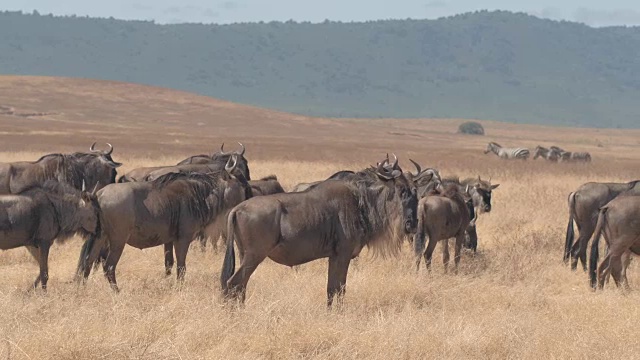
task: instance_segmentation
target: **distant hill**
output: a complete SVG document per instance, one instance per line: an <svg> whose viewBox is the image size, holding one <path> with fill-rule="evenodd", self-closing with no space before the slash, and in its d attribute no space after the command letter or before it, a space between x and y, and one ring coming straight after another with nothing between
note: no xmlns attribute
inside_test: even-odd
<svg viewBox="0 0 640 360"><path fill-rule="evenodd" d="M29 14L0 12L0 73L8 74L66 76L125 81L186 90L223 99L308 115L344 117L444 117L493 119L513 122L601 127L640 127L640 28L613 27L593 28L576 23L551 21L509 12L477 12L436 20L401 20L358 23L325 22L320 24L284 22L211 25L193 24L159 25L152 22Z"/></svg>

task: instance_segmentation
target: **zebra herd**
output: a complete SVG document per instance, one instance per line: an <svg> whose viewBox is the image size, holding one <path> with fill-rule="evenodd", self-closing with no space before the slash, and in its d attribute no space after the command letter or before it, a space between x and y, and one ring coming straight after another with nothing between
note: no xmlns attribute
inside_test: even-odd
<svg viewBox="0 0 640 360"><path fill-rule="evenodd" d="M539 145L535 147L533 158L534 160L541 157L550 162L591 162L591 155L587 152L574 152L568 151L556 146L552 146L548 148ZM509 148L505 148L495 142L489 142L484 152L486 154L492 152L500 158L506 160L513 159L527 160L531 154L529 149L523 147Z"/></svg>

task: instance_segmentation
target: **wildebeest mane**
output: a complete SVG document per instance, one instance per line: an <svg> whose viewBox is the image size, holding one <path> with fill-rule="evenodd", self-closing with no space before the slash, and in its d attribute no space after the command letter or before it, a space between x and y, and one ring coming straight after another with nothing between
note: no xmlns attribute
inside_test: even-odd
<svg viewBox="0 0 640 360"><path fill-rule="evenodd" d="M49 180L56 180L60 182L64 182L69 184L76 188L80 188L83 177L82 168L76 157L66 154L55 153L44 155L37 160L29 163L40 166L38 167L43 171L36 171L35 168L28 168L23 171L32 172L38 183L43 183ZM43 161L50 158L52 158L52 161Z"/></svg>

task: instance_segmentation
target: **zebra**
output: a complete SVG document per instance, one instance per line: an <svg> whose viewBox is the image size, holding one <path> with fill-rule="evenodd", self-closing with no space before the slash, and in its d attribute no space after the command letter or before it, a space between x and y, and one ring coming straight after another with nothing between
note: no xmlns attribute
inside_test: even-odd
<svg viewBox="0 0 640 360"><path fill-rule="evenodd" d="M566 151L560 154L560 161L563 162L591 162L591 157L590 153L586 152L566 152Z"/></svg>
<svg viewBox="0 0 640 360"><path fill-rule="evenodd" d="M528 159L530 155L530 151L526 148L504 148L500 145L495 142L490 142L487 146L486 150L483 152L486 154L492 152L502 159L520 159L524 160Z"/></svg>
<svg viewBox="0 0 640 360"><path fill-rule="evenodd" d="M552 162L556 162L559 160L560 156L561 153L554 149L559 149L559 148L552 146L551 149L546 148L538 145L535 149L533 158L534 160L540 157Z"/></svg>

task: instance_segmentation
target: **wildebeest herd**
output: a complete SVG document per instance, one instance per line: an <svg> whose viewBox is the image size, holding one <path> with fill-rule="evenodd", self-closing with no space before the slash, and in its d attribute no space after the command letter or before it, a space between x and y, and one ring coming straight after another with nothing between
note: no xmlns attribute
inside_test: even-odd
<svg viewBox="0 0 640 360"><path fill-rule="evenodd" d="M75 276L76 282L83 282L100 263L111 287L117 292L116 267L126 244L141 249L163 245L165 250L165 272L170 275L176 257L178 282L185 278L187 250L194 239L202 241L224 239L227 245L219 280L225 299L234 298L243 302L249 277L267 257L277 263L292 267L322 258L328 258L327 304L330 308L335 298L344 295L349 264L366 246L376 253L396 254L405 240L413 244L417 270L423 256L429 268L435 245L442 240L445 271L449 262L448 239L455 238L454 264L457 271L463 246L476 252L478 241L475 221L479 214L491 211L492 191L500 186L478 176L461 180L455 177L442 177L437 169L423 167L410 159L416 171L403 171L395 154L359 171L342 170L324 180L296 185L291 192L285 192L275 175L252 181L243 144L238 151L224 152L224 143L215 154L192 156L174 165L134 169L116 179L116 169L122 165L112 159L113 145L107 151L95 150L95 142L87 153L49 154L35 160L0 164L0 248L4 250L25 246L39 262L40 272L34 284L46 290L48 275L48 252L54 240L62 241L77 233L84 239ZM569 195L569 220L565 242L565 261L571 260L573 270L580 259L586 271L586 249L589 239L594 236L589 272L592 286L601 285L610 272L616 283L627 286L626 271L631 253L640 254L640 195L640 181L625 183L587 183ZM603 233L607 244L607 255L598 270L598 243ZM505 150L493 142L486 148L502 157ZM580 233L574 244L574 221ZM236 247L240 263L236 270ZM507 150L511 154L523 151Z"/></svg>
<svg viewBox="0 0 640 360"><path fill-rule="evenodd" d="M552 146L548 148L539 145L535 147L533 158L534 160L540 157L551 162L569 163L582 162L591 162L591 155L587 152L570 152L556 146ZM509 160L511 159L526 160L530 157L531 153L529 149L520 147L516 148L505 148L495 142L489 142L484 152L485 154L492 153L502 159Z"/></svg>

